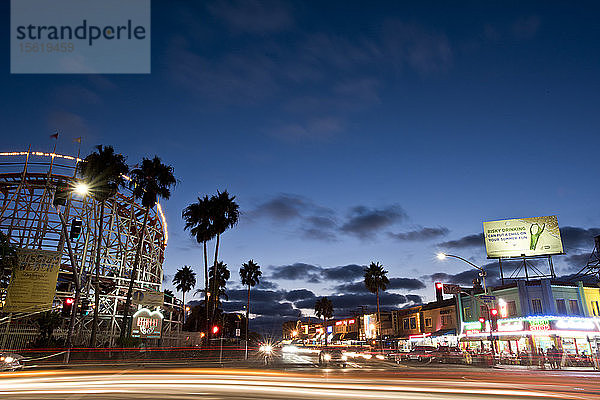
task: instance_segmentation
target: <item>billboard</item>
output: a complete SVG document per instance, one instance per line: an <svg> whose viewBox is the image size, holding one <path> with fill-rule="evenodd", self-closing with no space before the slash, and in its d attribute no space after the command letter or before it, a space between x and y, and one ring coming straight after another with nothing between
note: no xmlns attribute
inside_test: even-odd
<svg viewBox="0 0 600 400"><path fill-rule="evenodd" d="M7 297L3 312L27 312L49 310L51 309L56 290L57 281L60 264L61 253L56 251L25 249L17 249L17 264L12 272L7 292Z"/></svg>
<svg viewBox="0 0 600 400"><path fill-rule="evenodd" d="M563 254L563 248L556 216L543 216L537 217L484 222L483 225L486 249L488 258L502 258L526 256L537 256L559 254Z"/></svg>

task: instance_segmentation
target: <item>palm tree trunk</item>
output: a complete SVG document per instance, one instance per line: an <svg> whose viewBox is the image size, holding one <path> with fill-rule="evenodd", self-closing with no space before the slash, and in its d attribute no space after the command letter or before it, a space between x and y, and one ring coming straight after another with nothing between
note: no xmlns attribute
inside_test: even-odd
<svg viewBox="0 0 600 400"><path fill-rule="evenodd" d="M92 327L89 344L90 348L96 347L99 313L100 291L99 279L101 246L103 244L101 243L103 232L103 223L105 207L105 201L101 201L101 205L99 225L96 249L95 272L95 280L94 289L95 295Z"/></svg>
<svg viewBox="0 0 600 400"><path fill-rule="evenodd" d="M249 315L250 294L250 285L248 285L247 307L246 310L246 316L245 337L245 359L248 359L248 335Z"/></svg>
<svg viewBox="0 0 600 400"><path fill-rule="evenodd" d="M131 303L132 294L134 282L136 278L138 267L140 261L142 248L149 212L149 207L146 207L143 223L138 240L137 248L133 266L132 270L123 314L122 327L120 334L121 344L125 338L125 335L129 336L129 310Z"/></svg>
<svg viewBox="0 0 600 400"><path fill-rule="evenodd" d="M328 319L324 318L324 335L325 343L325 347L327 347L327 329L326 322L327 320Z"/></svg>
<svg viewBox="0 0 600 400"><path fill-rule="evenodd" d="M209 314L208 293L209 287L208 289L209 284L208 277L208 267L207 250L207 246L206 241L203 242L204 252L204 267L205 289L205 317L206 331L205 335L207 344L208 344L209 326L210 328L208 315Z"/></svg>
<svg viewBox="0 0 600 400"><path fill-rule="evenodd" d="M217 285L217 271L218 257L218 253L220 238L220 234L217 234L216 239L215 253L214 264L214 271L213 288L211 288L211 292L213 296L213 304L212 315L214 318L214 313L216 312L218 295L217 290L218 290Z"/></svg>
<svg viewBox="0 0 600 400"><path fill-rule="evenodd" d="M183 317L183 325L185 325L187 313L185 302L185 291L182 291L182 295L183 309L184 312Z"/></svg>
<svg viewBox="0 0 600 400"><path fill-rule="evenodd" d="M381 324L380 309L379 294L378 290L376 291L377 307L378 321L377 328L377 332L379 340L380 350L382 350L381 333Z"/></svg>

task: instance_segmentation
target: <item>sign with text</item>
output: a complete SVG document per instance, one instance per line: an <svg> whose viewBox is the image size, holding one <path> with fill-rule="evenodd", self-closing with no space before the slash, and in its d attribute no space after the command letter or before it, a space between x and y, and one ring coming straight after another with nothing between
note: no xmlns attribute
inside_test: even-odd
<svg viewBox="0 0 600 400"><path fill-rule="evenodd" d="M142 308L133 315L132 327L132 331L131 333L132 337L147 338L160 338L162 326L163 315L158 311L151 311L146 308Z"/></svg>
<svg viewBox="0 0 600 400"><path fill-rule="evenodd" d="M12 0L10 28L11 74L63 73L76 74L117 73L125 73L146 74L150 73L150 0Z"/></svg>
<svg viewBox="0 0 600 400"><path fill-rule="evenodd" d="M145 289L137 289L133 292L132 297L132 304L141 304L147 306L153 307L158 306L163 306L164 302L164 293L162 292L147 288Z"/></svg>
<svg viewBox="0 0 600 400"><path fill-rule="evenodd" d="M535 256L559 254L563 254L563 248L557 218L556 216L545 216L538 217L504 220L484 222L483 225L486 249L488 258L501 258L527 256Z"/></svg>
<svg viewBox="0 0 600 400"><path fill-rule="evenodd" d="M6 304L2 310L4 312L28 312L48 310L51 309L56 290L57 279L60 266L61 253L56 251L25 249L17 249L17 266L13 269L7 292Z"/></svg>
<svg viewBox="0 0 600 400"><path fill-rule="evenodd" d="M459 285L453 284L443 284L443 293L446 294L460 294L461 292L461 288Z"/></svg>

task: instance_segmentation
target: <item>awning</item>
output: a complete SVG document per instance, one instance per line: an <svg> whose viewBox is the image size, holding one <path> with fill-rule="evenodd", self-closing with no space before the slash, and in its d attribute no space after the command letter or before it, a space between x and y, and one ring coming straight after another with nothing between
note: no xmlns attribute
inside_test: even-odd
<svg viewBox="0 0 600 400"><path fill-rule="evenodd" d="M439 330L431 334L431 337L435 337L452 335L456 335L456 329L447 329L443 330Z"/></svg>
<svg viewBox="0 0 600 400"><path fill-rule="evenodd" d="M348 332L343 335L343 339L341 340L358 340L358 332Z"/></svg>
<svg viewBox="0 0 600 400"><path fill-rule="evenodd" d="M332 342L341 340L341 335L342 337L343 333L336 333L332 336L331 340Z"/></svg>

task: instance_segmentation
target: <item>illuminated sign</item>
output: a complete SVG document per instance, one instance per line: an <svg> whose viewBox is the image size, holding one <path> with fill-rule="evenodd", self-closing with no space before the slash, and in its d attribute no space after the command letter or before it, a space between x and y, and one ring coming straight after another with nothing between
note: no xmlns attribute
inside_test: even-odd
<svg viewBox="0 0 600 400"><path fill-rule="evenodd" d="M548 331L551 329L550 326L550 320L546 318L530 318L528 319L529 325L529 330L532 331Z"/></svg>
<svg viewBox="0 0 600 400"><path fill-rule="evenodd" d="M163 315L158 311L151 311L146 308L142 308L133 315L132 330L131 335L132 337L147 338L160 338L162 325Z"/></svg>
<svg viewBox="0 0 600 400"><path fill-rule="evenodd" d="M354 324L355 323L355 319L352 319L348 321L348 324Z"/></svg>
<svg viewBox="0 0 600 400"><path fill-rule="evenodd" d="M580 318L564 318L562 319L558 319L554 321L555 329L560 330L576 330L593 331L597 329L595 324L592 319Z"/></svg>
<svg viewBox="0 0 600 400"><path fill-rule="evenodd" d="M507 332L512 332L523 331L524 329L524 325L523 321L519 320L515 321L507 321L499 320L498 323L498 331Z"/></svg>
<svg viewBox="0 0 600 400"><path fill-rule="evenodd" d="M336 321L335 325L338 326L342 325L344 321Z"/></svg>
<svg viewBox="0 0 600 400"><path fill-rule="evenodd" d="M529 256L560 254L564 253L556 215L539 217L504 220L484 222L483 225L485 242L488 258L517 257L524 255Z"/></svg>
<svg viewBox="0 0 600 400"><path fill-rule="evenodd" d="M330 333L332 333L333 329L333 328L332 326L328 326L327 328L327 332Z"/></svg>

